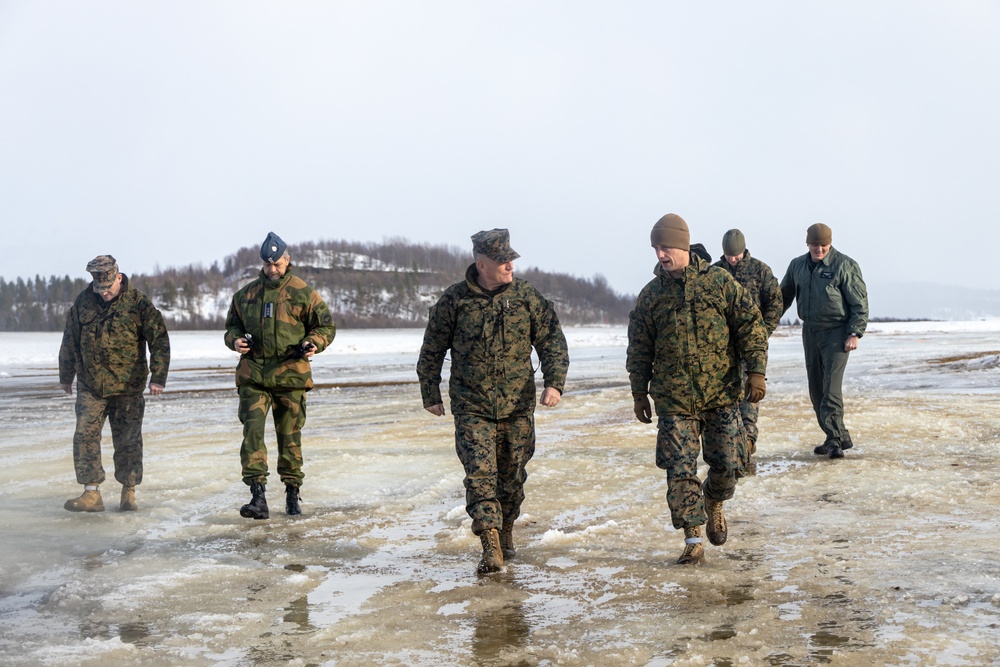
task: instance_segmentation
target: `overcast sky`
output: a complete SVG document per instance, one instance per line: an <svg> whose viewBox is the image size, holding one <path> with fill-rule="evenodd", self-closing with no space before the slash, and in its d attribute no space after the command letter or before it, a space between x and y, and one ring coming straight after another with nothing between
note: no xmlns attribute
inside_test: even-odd
<svg viewBox="0 0 1000 667"><path fill-rule="evenodd" d="M470 235L483 228L509 227L520 265L589 277L602 273L619 292L636 293L653 274L649 229L665 212L679 213L716 258L726 229L742 228L751 253L771 265L779 280L792 257L805 252L805 229L819 220L832 226L835 247L859 261L872 293L887 282L928 282L997 289L995 253L1000 244L1000 4L986 1L730 2L310 2L0 1L0 211L5 249L0 277L67 275L85 277L85 263L97 254L112 253L125 273L220 260L241 246L258 245L271 229L290 243L323 239L378 241L391 237L471 248Z"/></svg>

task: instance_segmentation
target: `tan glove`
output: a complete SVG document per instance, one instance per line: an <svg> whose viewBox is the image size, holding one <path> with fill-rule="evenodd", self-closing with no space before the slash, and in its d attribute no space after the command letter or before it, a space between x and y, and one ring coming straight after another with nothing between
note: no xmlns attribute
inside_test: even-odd
<svg viewBox="0 0 1000 667"><path fill-rule="evenodd" d="M634 412L637 419L643 423L652 423L651 418L652 414L650 402L647 395L642 395L639 397L634 397Z"/></svg>
<svg viewBox="0 0 1000 667"><path fill-rule="evenodd" d="M757 373L748 373L745 387L745 398L751 403L757 403L765 397L766 393L766 383L764 375Z"/></svg>

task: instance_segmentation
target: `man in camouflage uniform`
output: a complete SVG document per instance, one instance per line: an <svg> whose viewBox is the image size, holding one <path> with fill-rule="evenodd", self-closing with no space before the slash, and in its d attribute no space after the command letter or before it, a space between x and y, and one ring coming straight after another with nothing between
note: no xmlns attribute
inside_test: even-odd
<svg viewBox="0 0 1000 667"><path fill-rule="evenodd" d="M868 321L867 289L859 265L852 259L832 247L832 229L823 223L816 223L807 229L807 253L792 260L780 284L785 312L795 300L799 318L802 322L802 335L810 397L819 424L825 435L825 443L814 448L814 454L835 459L844 457L844 451L855 445L844 422L842 383L850 353L858 348L858 342L865 332Z"/></svg>
<svg viewBox="0 0 1000 667"><path fill-rule="evenodd" d="M88 263L87 268L93 279L91 285L77 297L68 314L59 354L59 378L61 389L71 395L73 379L77 379L76 424L73 442L74 462L77 482L85 486L83 495L65 502L64 506L68 511L99 512L105 510L99 486L106 479L101 460L101 433L106 419L110 421L114 451L115 479L122 484L120 507L122 511L136 511L135 487L141 483L143 472L142 424L145 404L143 393L148 376L150 394L156 396L164 391L170 359L169 337L161 314L146 296L130 285L128 277L119 272L116 261L111 255L101 255Z"/></svg>
<svg viewBox="0 0 1000 667"><path fill-rule="evenodd" d="M540 404L552 408L560 402L569 363L566 340L553 307L533 285L513 276L513 261L520 256L510 247L508 229L477 232L472 238L475 261L467 270L465 280L448 288L430 312L417 367L424 408L438 417L445 414L440 388L443 359L450 348L452 361L449 388L456 435L456 451L465 468L466 508L472 520L472 532L480 537L484 552L477 568L480 573L494 572L515 555L512 531L523 501L526 465L534 453L535 437L533 414L536 391L531 356L532 346L537 351L544 381Z"/></svg>
<svg viewBox="0 0 1000 667"><path fill-rule="evenodd" d="M711 265L690 249L690 235L686 221L674 214L666 214L653 227L650 239L658 260L653 280L643 288L629 317L627 364L637 420L651 424L650 395L654 400L658 423L656 465L666 470L668 484L667 499L674 529L684 529L685 547L678 564L696 564L704 559L700 527L707 522L709 540L718 546L728 539L722 503L734 496L738 463L736 446L741 436L739 402L745 395L753 404L764 398L767 339L759 312L747 293L726 271ZM699 450L710 468L705 483L700 485L696 470ZM741 383L741 364L745 364L747 375L745 389Z"/></svg>
<svg viewBox="0 0 1000 667"><path fill-rule="evenodd" d="M234 294L226 321L225 344L242 355L235 372L239 398L239 418L244 427L241 455L243 481L251 488L252 500L240 508L241 517L266 520L269 516L265 490L268 468L264 436L267 412L272 409L278 452L277 472L286 486L286 514L301 515L299 490L303 481L301 443L301 430L306 420L306 392L312 388L310 358L328 347L335 335L335 325L327 305L317 292L294 274L286 244L272 231L263 242L260 252L263 266L259 276Z"/></svg>
<svg viewBox="0 0 1000 667"><path fill-rule="evenodd" d="M722 242L723 256L715 265L728 271L745 290L760 312L768 339L778 326L783 312L782 295L778 282L769 266L758 259L751 256L743 234L739 229L730 229L724 234ZM758 426L759 405L743 399L739 402L744 435L738 446L740 466L739 476L752 476L756 474L756 462L753 458L758 437Z"/></svg>

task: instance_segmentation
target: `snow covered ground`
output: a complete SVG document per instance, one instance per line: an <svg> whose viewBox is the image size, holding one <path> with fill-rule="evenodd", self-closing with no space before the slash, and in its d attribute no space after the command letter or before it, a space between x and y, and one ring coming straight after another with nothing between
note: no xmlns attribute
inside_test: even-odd
<svg viewBox="0 0 1000 667"><path fill-rule="evenodd" d="M279 485L271 485L272 519L253 523L236 512L249 495L239 479L239 430L232 376L236 356L223 347L221 333L175 332L168 393L147 402L145 476L136 513L119 513L106 428L104 514L77 515L62 510L63 500L79 494L72 468L73 400L59 392L55 367L59 334L0 334L0 497L4 547L0 551L0 665L744 665L1000 665L1000 564L997 510L1000 505L1000 321L873 324L847 368L847 420L857 445L842 461L821 460L810 452L822 440L807 400L799 332L783 328L772 338L767 397L762 404L759 476L743 481L727 508L730 538L724 547L708 547L704 566L675 566L683 541L669 526L665 477L653 462L655 427L634 421L624 368L625 329L568 329L572 361L567 395L557 408L537 410L538 452L530 465L524 513L515 533L519 555L498 576L476 577L479 541L470 534L450 419L437 419L422 410L413 372L421 331L344 331L313 364L317 388L309 395L303 517L285 517Z"/></svg>

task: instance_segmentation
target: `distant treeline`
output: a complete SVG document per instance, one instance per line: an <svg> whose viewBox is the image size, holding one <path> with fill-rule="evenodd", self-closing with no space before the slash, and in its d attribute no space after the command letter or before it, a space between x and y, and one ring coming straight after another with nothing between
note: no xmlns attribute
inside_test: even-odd
<svg viewBox="0 0 1000 667"><path fill-rule="evenodd" d="M472 261L471 252L456 247L415 244L396 237L380 243L341 241L321 241L289 246L294 270L323 295L334 314L337 326L349 328L403 327L424 326L429 308L448 286L463 279L466 268ZM129 273L127 259L119 258L120 266L133 285L152 299L172 329L222 329L232 294L259 273L260 261L257 247L245 247L206 268L200 265L155 270L150 274ZM0 331L59 331L64 327L66 313L79 293L88 287L90 281L81 278L36 276L33 280L19 278L8 282L0 277ZM635 297L615 293L601 274L589 279L519 267L515 274L532 282L554 304L563 324L624 324Z"/></svg>

